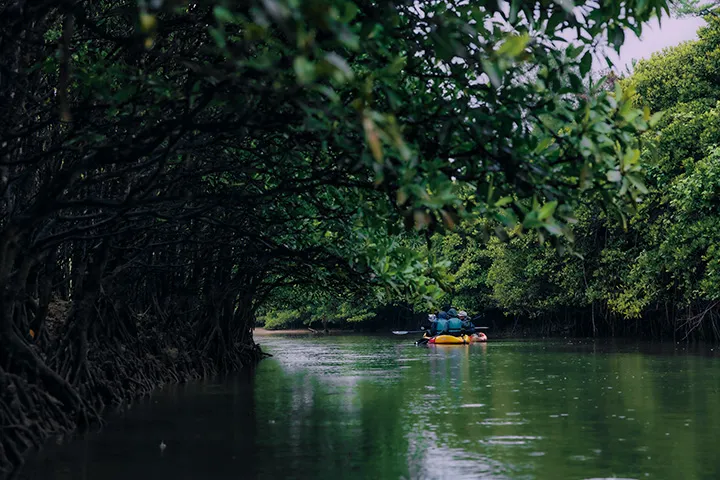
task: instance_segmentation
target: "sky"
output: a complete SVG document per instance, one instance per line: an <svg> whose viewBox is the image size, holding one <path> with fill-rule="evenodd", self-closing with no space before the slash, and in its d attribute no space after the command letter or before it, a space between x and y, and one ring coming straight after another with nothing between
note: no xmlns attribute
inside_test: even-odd
<svg viewBox="0 0 720 480"><path fill-rule="evenodd" d="M660 26L656 18L644 27L643 36L639 39L632 31L626 31L626 39L619 56L613 50L609 50L609 56L616 66L616 70L623 72L632 65L632 59L638 59L649 58L653 53L661 51L663 48L676 45L688 40L697 39L697 29L705 23L704 19L697 17L679 18L664 18ZM596 69L606 69L606 61L600 56L595 59L594 65Z"/></svg>

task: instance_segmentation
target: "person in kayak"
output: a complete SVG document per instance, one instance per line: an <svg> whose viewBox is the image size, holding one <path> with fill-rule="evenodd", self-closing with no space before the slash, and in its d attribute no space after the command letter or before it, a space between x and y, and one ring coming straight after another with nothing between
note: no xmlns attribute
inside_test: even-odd
<svg viewBox="0 0 720 480"><path fill-rule="evenodd" d="M458 318L462 321L463 325L462 327L463 333L471 335L475 333L475 326L469 318L467 312L461 310L458 314Z"/></svg>
<svg viewBox="0 0 720 480"><path fill-rule="evenodd" d="M458 317L458 312L452 307L447 313L449 318L448 321L448 334L457 336L462 334L463 327L463 323Z"/></svg>
<svg viewBox="0 0 720 480"><path fill-rule="evenodd" d="M439 335L447 333L448 327L448 314L444 311L440 311L437 316L437 321L433 325L435 330L431 330L431 336Z"/></svg>
<svg viewBox="0 0 720 480"><path fill-rule="evenodd" d="M422 326L421 328L427 332L431 333L434 331L436 322L437 322L437 316L434 314L429 314L427 319L427 323Z"/></svg>

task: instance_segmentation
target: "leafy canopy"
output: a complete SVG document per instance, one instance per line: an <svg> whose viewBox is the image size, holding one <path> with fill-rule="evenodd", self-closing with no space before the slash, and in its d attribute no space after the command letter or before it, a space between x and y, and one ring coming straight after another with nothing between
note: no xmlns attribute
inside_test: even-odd
<svg viewBox="0 0 720 480"><path fill-rule="evenodd" d="M468 221L480 236L536 231L541 238L572 237L572 202L579 197L601 198L608 210L624 215L646 191L639 176L637 135L654 122L648 111L634 108L632 88L588 93L586 87L595 48L606 40L619 49L627 27L640 34L643 23L669 8L665 0L589 1L411 1L383 2L332 0L215 1L189 3L156 1L48 2L37 8L12 8L4 18L9 31L17 31L37 20L45 42L33 42L33 55L16 55L13 44L3 43L8 58L35 75L32 95L7 97L13 111L24 114L7 125L6 149L25 179L42 171L47 184L26 193L17 217L40 250L77 238L76 227L94 237L118 235L128 218L148 244L174 236L196 243L200 223L203 243L227 246L236 258L232 270L260 280L259 298L266 298L273 289L315 281L323 288L366 282L382 285L390 295L406 295L432 302L441 295L447 264L418 246L423 237L403 233L403 225L428 234ZM28 145L42 146L29 154Z"/></svg>

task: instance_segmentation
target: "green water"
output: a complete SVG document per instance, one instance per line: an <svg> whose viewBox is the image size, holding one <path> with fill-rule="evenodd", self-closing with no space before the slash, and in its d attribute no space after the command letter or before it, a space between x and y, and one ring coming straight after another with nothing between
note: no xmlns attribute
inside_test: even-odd
<svg viewBox="0 0 720 480"><path fill-rule="evenodd" d="M316 479L482 478L555 479L624 478L720 479L720 459L716 445L720 424L720 360L709 347L689 352L676 346L629 345L617 346L584 342L497 342L484 345L415 347L407 337L339 337L271 336L258 339L275 357L263 361L254 372L230 379L167 389L112 420L104 430L47 449L30 463L21 478L64 479L243 479L309 478ZM162 453L157 446L162 439L168 446Z"/></svg>

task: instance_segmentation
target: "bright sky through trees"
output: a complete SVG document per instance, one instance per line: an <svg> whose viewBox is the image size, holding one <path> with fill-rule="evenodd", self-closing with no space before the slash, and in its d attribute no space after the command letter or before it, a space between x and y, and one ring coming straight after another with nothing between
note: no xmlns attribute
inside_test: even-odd
<svg viewBox="0 0 720 480"><path fill-rule="evenodd" d="M640 39L628 29L626 33L626 40L620 51L619 57L611 48L607 49L609 58L615 63L617 71L625 72L627 68L632 68L633 59L639 60L650 57L653 53L658 52L665 48L677 45L685 41L697 39L697 30L706 23L703 18L697 17L688 17L684 18L664 18L660 24L656 18L649 22ZM602 70L606 67L604 58L594 58L595 69Z"/></svg>

